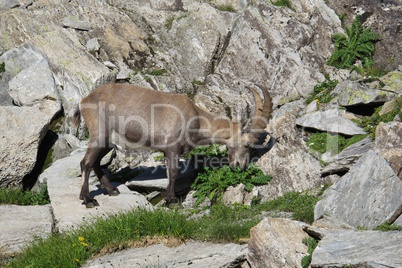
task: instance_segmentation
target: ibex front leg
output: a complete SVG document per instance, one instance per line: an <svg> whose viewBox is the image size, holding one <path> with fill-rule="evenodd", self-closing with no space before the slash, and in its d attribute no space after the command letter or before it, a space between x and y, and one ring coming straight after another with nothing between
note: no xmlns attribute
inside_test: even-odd
<svg viewBox="0 0 402 268"><path fill-rule="evenodd" d="M165 152L166 160L167 173L168 181L167 190L165 199L168 205L177 199L175 193L175 181L178 175L178 165L179 155L176 151L178 150L173 151L175 152Z"/></svg>

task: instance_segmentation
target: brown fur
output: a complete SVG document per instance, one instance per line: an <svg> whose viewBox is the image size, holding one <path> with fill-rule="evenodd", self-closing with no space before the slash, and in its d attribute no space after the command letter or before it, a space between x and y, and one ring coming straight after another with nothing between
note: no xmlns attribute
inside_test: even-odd
<svg viewBox="0 0 402 268"><path fill-rule="evenodd" d="M196 146L215 143L220 143L228 145L228 150L230 165L234 167L238 164L243 168L247 167L250 146L258 140L258 136L267 120L262 124L261 118L269 118L271 113L272 105L268 92L264 92L264 102L255 91L251 88L257 104L254 121L259 123L252 123L250 127L258 126L258 129L250 129L243 133L240 124L234 123L227 118L217 117L195 105L189 98L184 95L162 92L127 84L107 84L99 87L81 101L80 108L74 115L74 124L79 124L79 118L81 114L89 130L89 145L85 157L81 162L82 176L82 187L80 197L88 207L96 206L96 201L89 196L88 183L89 173L92 167L101 182L102 187L106 188L110 196L119 194L118 190L112 186L100 167L100 160L113 146L111 139L112 133L116 133L120 140L124 141L122 146L133 148L138 145L152 148L164 152L167 162L168 176L169 180L166 198L168 202L175 198L174 186L178 171L178 159L180 155Z"/></svg>

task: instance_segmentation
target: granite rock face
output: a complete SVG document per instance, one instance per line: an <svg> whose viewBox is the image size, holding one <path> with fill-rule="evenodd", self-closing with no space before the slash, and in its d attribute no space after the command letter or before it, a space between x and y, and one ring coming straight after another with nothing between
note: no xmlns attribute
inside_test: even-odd
<svg viewBox="0 0 402 268"><path fill-rule="evenodd" d="M346 174L326 191L323 198L317 204L314 212L316 221L324 215L333 217L343 221L357 228L361 227L370 229L374 228L391 219L395 219L401 212L399 210L402 204L401 196L402 190L402 181L398 178L393 170L384 158L374 151L370 150L360 158L347 174Z"/></svg>
<svg viewBox="0 0 402 268"><path fill-rule="evenodd" d="M250 236L248 260L252 267L268 267L272 268L277 267L299 267L301 264L301 259L307 255L307 246L302 243L302 240L308 236L302 229L305 224L287 219L265 218L256 226L250 230Z"/></svg>

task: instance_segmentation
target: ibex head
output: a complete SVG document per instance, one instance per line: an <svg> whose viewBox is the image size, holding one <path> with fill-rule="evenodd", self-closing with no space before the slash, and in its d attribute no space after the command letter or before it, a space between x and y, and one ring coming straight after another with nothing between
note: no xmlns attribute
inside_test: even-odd
<svg viewBox="0 0 402 268"><path fill-rule="evenodd" d="M272 100L266 88L261 87L264 97L263 101L255 88L247 87L253 94L255 101L255 112L253 117L245 127L239 128L235 134L227 142L229 163L232 168L239 166L243 169L247 168L250 158L250 152L260 141L263 136L265 127L266 127L272 112Z"/></svg>

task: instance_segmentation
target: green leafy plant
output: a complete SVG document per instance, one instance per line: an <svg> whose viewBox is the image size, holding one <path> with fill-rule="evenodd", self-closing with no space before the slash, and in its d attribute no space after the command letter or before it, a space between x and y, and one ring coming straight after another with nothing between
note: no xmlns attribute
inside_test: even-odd
<svg viewBox="0 0 402 268"><path fill-rule="evenodd" d="M361 61L364 68L368 68L374 64L373 57L375 50L375 42L380 41L380 35L371 31L370 29L364 29L360 20L360 17L356 16L351 26L345 28L346 34L335 34L331 36L334 43L335 50L329 59L327 64L339 68L351 69L358 59Z"/></svg>
<svg viewBox="0 0 402 268"><path fill-rule="evenodd" d="M324 153L328 151L333 155L337 154L349 146L364 139L368 135L356 135L352 137L348 138L337 134L332 134L324 132L317 132L313 133L307 142L307 144L311 149L320 153Z"/></svg>
<svg viewBox="0 0 402 268"><path fill-rule="evenodd" d="M308 237L303 239L302 243L308 246L308 255L302 258L301 263L302 267L305 268L309 267L310 263L311 265L312 255L313 253L318 244L318 240L312 237Z"/></svg>
<svg viewBox="0 0 402 268"><path fill-rule="evenodd" d="M255 185L266 185L273 177L264 174L256 165L250 165L246 170L242 170L238 167L232 170L229 166L223 166L222 168L214 169L206 167L204 172L199 173L192 187L196 191L193 196L197 198L196 205L198 205L204 201L207 196L214 204L221 199L225 190L230 186L235 186L241 183L244 183L246 191L251 191Z"/></svg>
<svg viewBox="0 0 402 268"><path fill-rule="evenodd" d="M311 95L306 101L308 103L312 102L314 100L318 100L318 102L323 103L329 103L333 97L332 97L330 93L332 92L338 83L338 82L339 81L335 80L326 79L326 80L319 84L315 85L313 91Z"/></svg>

